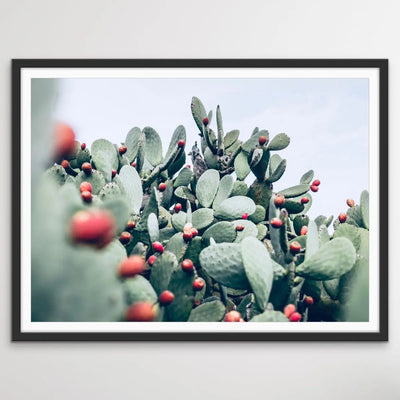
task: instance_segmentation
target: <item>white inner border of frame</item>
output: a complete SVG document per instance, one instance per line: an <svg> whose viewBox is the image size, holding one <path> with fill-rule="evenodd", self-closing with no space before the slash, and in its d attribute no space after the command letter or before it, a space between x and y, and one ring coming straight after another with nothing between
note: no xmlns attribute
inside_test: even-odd
<svg viewBox="0 0 400 400"><path fill-rule="evenodd" d="M379 191L379 68L373 68L23 68L21 72L21 155L22 164L21 189L21 244L21 332L203 332L379 332ZM31 205L31 82L31 78L253 78L369 78L369 130L370 236L370 277L369 322L314 322L294 324L272 323L244 323L238 324L171 322L138 323L132 322L31 322Z"/></svg>

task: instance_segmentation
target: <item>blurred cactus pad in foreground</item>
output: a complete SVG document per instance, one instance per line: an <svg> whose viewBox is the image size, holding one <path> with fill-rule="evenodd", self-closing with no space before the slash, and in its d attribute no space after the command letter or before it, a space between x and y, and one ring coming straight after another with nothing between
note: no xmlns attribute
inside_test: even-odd
<svg viewBox="0 0 400 400"><path fill-rule="evenodd" d="M53 128L54 142L46 147L48 168L33 175L32 222L32 321L134 321L245 322L369 321L369 196L367 191L361 192L359 200L343 199L343 213L337 216L321 215L313 220L307 214L324 185L323 177L314 177L314 171L300 171L298 184L292 187L281 187L279 181L289 164L279 153L290 144L290 139L284 132L273 136L266 130L251 127L245 136L237 130L225 131L220 106L213 112L206 109L200 99L193 97L190 105L194 123L187 129L199 131L197 143L187 143L185 127L179 126L171 134L168 148L163 149L160 135L151 127L133 127L121 143L115 144L104 138L94 141L90 147L76 141L73 129L66 123L57 123ZM40 134L42 118L33 118L32 135Z"/></svg>

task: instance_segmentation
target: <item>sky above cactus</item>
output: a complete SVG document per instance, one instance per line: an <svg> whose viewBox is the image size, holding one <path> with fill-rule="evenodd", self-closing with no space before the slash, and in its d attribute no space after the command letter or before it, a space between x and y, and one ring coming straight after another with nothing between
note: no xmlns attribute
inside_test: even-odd
<svg viewBox="0 0 400 400"><path fill-rule="evenodd" d="M89 145L98 138L105 138L115 143L123 142L128 131L135 126L141 127L151 126L159 133L163 141L164 155L174 130L179 125L184 125L187 133L187 153L198 137L197 128L191 115L190 104L192 96L198 96L208 110L213 109L213 115L218 104L221 108L225 132L239 128L241 140L247 140L255 126L269 131L271 137L284 131L291 139L290 146L279 153L287 162L286 172L274 187L275 191L297 184L302 174L310 169L315 170L315 177L321 180L320 191L313 195L314 201L309 213L313 218L321 214L336 216L347 209L346 198L354 198L358 204L361 191L368 188L368 148L368 104L368 79L203 79L62 79L59 86L60 90L55 112L55 118L69 123L75 129L78 140ZM215 125L214 117L210 127Z"/></svg>

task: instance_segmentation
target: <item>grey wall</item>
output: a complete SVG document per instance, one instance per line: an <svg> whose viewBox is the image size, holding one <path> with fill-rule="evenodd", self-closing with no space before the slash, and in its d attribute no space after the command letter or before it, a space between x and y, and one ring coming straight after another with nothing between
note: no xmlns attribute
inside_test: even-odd
<svg viewBox="0 0 400 400"><path fill-rule="evenodd" d="M206 398L229 399L286 399L294 396L298 399L400 399L400 383L398 375L400 368L400 312L396 309L400 303L400 268L396 257L398 232L391 223L390 282L390 343L218 343L71 343L10 343L10 215L9 176L10 152L10 58L256 58L390 58L390 154L391 158L390 221L399 221L399 207L394 206L400 192L396 186L400 160L397 155L400 142L400 53L397 39L400 35L398 2L365 0L323 2L319 0L274 2L265 0L241 1L221 1L203 0L192 4L188 0L150 1L145 2L113 0L21 1L1 0L0 5L0 132L2 140L0 162L4 186L0 197L2 262L0 280L0 399L68 399L95 398L99 400L127 396L138 399L201 399Z"/></svg>

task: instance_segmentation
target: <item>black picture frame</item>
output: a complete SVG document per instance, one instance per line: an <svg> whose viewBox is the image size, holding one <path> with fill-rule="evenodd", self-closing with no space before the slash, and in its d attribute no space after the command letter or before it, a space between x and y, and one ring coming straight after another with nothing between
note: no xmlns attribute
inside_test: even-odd
<svg viewBox="0 0 400 400"><path fill-rule="evenodd" d="M388 341L388 335L388 60L384 59L14 59L12 63L12 181L12 299L12 308L11 335L12 341ZM379 332L291 332L249 333L229 332L213 333L189 332L115 333L91 332L82 333L52 332L21 332L21 238L20 233L21 215L21 72L24 68L45 68L165 68L289 68L375 68L379 70L379 182L380 186L379 199L379 218L380 222L379 235Z"/></svg>

